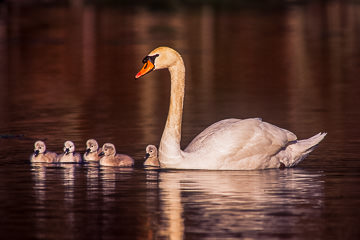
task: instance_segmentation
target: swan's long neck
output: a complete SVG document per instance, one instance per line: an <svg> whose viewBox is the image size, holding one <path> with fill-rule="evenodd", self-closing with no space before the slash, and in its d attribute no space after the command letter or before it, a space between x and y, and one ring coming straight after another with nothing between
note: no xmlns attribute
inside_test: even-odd
<svg viewBox="0 0 360 240"><path fill-rule="evenodd" d="M169 68L171 79L171 84L170 105L167 119L164 131L161 139L159 151L159 160L162 166L171 167L171 164L178 162L182 160L181 149L180 150L181 132L182 119L185 83L185 69L184 64L180 55L178 61L173 65Z"/></svg>

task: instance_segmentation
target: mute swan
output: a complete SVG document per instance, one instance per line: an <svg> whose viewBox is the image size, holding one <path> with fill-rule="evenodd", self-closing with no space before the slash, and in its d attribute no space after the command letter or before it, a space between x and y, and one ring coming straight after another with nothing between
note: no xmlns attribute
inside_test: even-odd
<svg viewBox="0 0 360 240"><path fill-rule="evenodd" d="M185 81L185 67L181 55L173 49L166 47L159 47L152 51L143 60L144 66L135 77L136 79L154 70L168 68L170 73L171 80L170 105L166 123L160 143L159 154L160 167L165 168L191 169L236 170L246 170L276 168L283 166L288 167L292 167L296 165L307 156L326 135L326 133L320 133L306 140L297 140L296 135L289 131L278 127L263 121L259 118L241 119L230 119L222 120L211 125L193 139L184 151L180 149L182 117Z"/></svg>
<svg viewBox="0 0 360 240"><path fill-rule="evenodd" d="M46 151L46 146L44 142L42 141L36 141L34 145L34 152L31 156L31 157L30 161L34 163L39 162L53 163L56 162L57 154L53 152Z"/></svg>
<svg viewBox="0 0 360 240"><path fill-rule="evenodd" d="M82 158L80 154L79 153L75 153L75 146L73 142L71 141L67 141L64 144L64 146L63 151L65 152L58 156L58 162L65 163L82 163Z"/></svg>
<svg viewBox="0 0 360 240"><path fill-rule="evenodd" d="M160 166L158 158L157 147L153 145L148 145L146 148L146 154L145 159L144 166L149 166L160 167Z"/></svg>
<svg viewBox="0 0 360 240"><path fill-rule="evenodd" d="M116 150L114 145L110 143L105 143L102 148L102 152L98 155L100 156L104 156L100 159L100 165L107 166L130 167L134 166L134 161L130 156L123 154L118 154L117 155Z"/></svg>
<svg viewBox="0 0 360 240"><path fill-rule="evenodd" d="M99 161L100 159L99 155L103 149L99 148L98 143L95 139L88 139L86 143L86 151L83 156L84 161L90 161L88 162L95 161Z"/></svg>

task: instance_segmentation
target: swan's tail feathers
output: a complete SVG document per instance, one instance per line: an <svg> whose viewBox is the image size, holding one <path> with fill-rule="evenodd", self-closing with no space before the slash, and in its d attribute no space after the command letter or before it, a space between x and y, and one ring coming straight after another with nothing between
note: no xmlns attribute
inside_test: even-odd
<svg viewBox="0 0 360 240"><path fill-rule="evenodd" d="M288 146L288 149L291 153L292 157L291 157L287 167L293 167L299 164L303 159L307 157L309 153L311 153L324 138L327 134L328 133L318 133L318 134L314 136L307 139L301 140L296 141L295 143Z"/></svg>

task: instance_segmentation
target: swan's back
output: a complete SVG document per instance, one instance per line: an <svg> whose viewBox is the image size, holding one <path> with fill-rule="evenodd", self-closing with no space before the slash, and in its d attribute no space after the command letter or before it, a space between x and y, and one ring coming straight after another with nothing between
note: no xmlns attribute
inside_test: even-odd
<svg viewBox="0 0 360 240"><path fill-rule="evenodd" d="M271 124L264 122L258 118L252 118L250 119L228 119L217 122L208 127L196 137L192 141L185 150L184 152L193 159L197 156L203 159L201 165L207 165L211 168L220 169L235 168L233 169L242 168L258 168L261 166L253 166L255 164L262 163L264 159L268 159L290 143L297 140L296 135L287 130L283 129ZM260 161L250 161L248 160L257 158ZM247 160L252 166L248 167Z"/></svg>
<svg viewBox="0 0 360 240"><path fill-rule="evenodd" d="M251 118L249 119L228 119L222 120L211 125L194 138L184 151L187 152L193 152L198 150L209 144L224 145L225 149L230 144L231 147L232 142L236 142L236 147L244 147L255 140L255 138L264 138L259 142L269 143L270 140L272 144L279 146L286 146L288 143L297 139L296 135L289 131L268 123L264 122L259 118Z"/></svg>

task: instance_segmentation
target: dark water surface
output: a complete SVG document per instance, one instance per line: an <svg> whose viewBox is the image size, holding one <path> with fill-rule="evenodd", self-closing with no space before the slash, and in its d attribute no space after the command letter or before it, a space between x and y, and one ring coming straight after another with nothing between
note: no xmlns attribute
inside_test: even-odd
<svg viewBox="0 0 360 240"><path fill-rule="evenodd" d="M322 1L303 4L288 4L256 6L207 5L183 6L171 5L169 9L159 11L147 6L96 5L73 1L68 4L28 4L24 1L0 2L0 235L2 239L359 239L360 201L360 83L359 79L360 59L360 5L355 1ZM266 121L293 131L301 140L322 131L328 132L327 137L313 153L296 168L282 170L246 171L191 171L144 169L142 165L146 144L159 144L166 117L169 101L169 74L165 71L157 71L135 82L134 77L141 66L141 60L151 50L160 45L170 46L181 52L185 62L187 73L182 145L186 146L194 136L211 123L226 118L262 117ZM94 165L72 165L30 164L29 159L35 140L45 139L49 150L61 153L65 139L74 141L78 151L83 153L87 138L96 138L100 144L112 141L120 152L129 154L137 160L134 169L105 168Z"/></svg>

